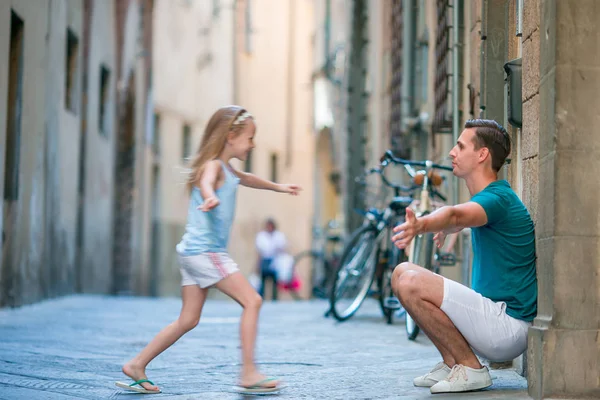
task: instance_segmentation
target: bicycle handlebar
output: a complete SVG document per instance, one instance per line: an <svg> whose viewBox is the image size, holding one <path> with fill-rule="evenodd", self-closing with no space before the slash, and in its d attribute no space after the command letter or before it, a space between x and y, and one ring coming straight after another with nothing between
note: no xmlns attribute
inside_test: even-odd
<svg viewBox="0 0 600 400"><path fill-rule="evenodd" d="M410 186L406 186L399 184L395 184L389 181L383 173L384 169L391 163L402 165L405 167L411 176L416 177L416 171L410 167L424 167L428 173L433 169L438 169L448 171L453 171L452 167L435 164L429 160L425 161L421 161L407 160L400 158L394 156L391 150L387 150L381 158L379 167L369 169L365 171L366 175L377 173L381 178L385 185L398 191L405 192L412 192L417 188L421 186L421 184L417 183L418 179L412 181L417 184ZM443 201L447 200L445 196L444 196L432 187L432 194L438 197Z"/></svg>
<svg viewBox="0 0 600 400"><path fill-rule="evenodd" d="M400 158L394 156L391 150L387 150L384 154L380 160L382 164L389 160L395 164L424 167L428 169L439 169L447 171L453 171L453 168L451 167L435 164L430 161L421 161L407 160Z"/></svg>
<svg viewBox="0 0 600 400"><path fill-rule="evenodd" d="M377 173L380 177L386 186L403 192L409 192L413 191L416 187L417 186L406 186L399 184L395 184L389 181L385 175L384 176L383 171L387 165L383 165L379 168L372 168L367 171L367 175L374 174L372 173Z"/></svg>

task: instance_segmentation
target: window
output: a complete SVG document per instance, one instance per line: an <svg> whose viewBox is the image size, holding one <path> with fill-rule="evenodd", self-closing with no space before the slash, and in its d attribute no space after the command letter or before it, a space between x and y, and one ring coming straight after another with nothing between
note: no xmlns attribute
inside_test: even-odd
<svg viewBox="0 0 600 400"><path fill-rule="evenodd" d="M277 182L278 180L278 158L277 154L273 153L271 155L270 165L271 173L270 177L272 182Z"/></svg>
<svg viewBox="0 0 600 400"><path fill-rule="evenodd" d="M427 101L428 87L428 63L429 51L427 35L424 40L420 42L420 46L418 49L418 60L419 68L417 73L420 77L417 82L420 86L420 94L418 94L419 99L421 104L425 105Z"/></svg>
<svg viewBox="0 0 600 400"><path fill-rule="evenodd" d="M108 106L109 93L110 71L103 65L101 65L100 70L99 102L99 112L98 116L99 130L102 134L107 135L107 115L106 111Z"/></svg>
<svg viewBox="0 0 600 400"><path fill-rule="evenodd" d="M11 11L10 43L9 52L9 68L7 114L7 127L4 182L4 199L9 201L18 199L19 187L20 140L21 134L22 100L23 54L23 47L24 21L15 13Z"/></svg>
<svg viewBox="0 0 600 400"><path fill-rule="evenodd" d="M417 38L415 44L415 105L418 110L427 103L428 63L429 49L428 45L429 41L429 32L426 19L426 7L425 0L420 0L417 10Z"/></svg>
<svg viewBox="0 0 600 400"><path fill-rule="evenodd" d="M449 39L450 33L450 27L449 20L451 16L451 8L446 0L437 0L437 23L435 75L434 87L435 103L435 109L432 127L434 132L448 131L452 127L451 110L451 98L449 94L449 70L451 58L450 53L450 43Z"/></svg>
<svg viewBox="0 0 600 400"><path fill-rule="evenodd" d="M244 171L250 173L252 172L252 161L253 151L250 151L247 156L247 159L245 160Z"/></svg>
<svg viewBox="0 0 600 400"><path fill-rule="evenodd" d="M213 17L218 18L220 15L221 8L220 4L220 0L213 0L212 11L212 13Z"/></svg>
<svg viewBox="0 0 600 400"><path fill-rule="evenodd" d="M76 81L77 83L77 74L78 52L79 50L77 37L72 30L68 28L67 30L66 51L66 59L65 96L65 107L72 112L76 112L77 88Z"/></svg>
<svg viewBox="0 0 600 400"><path fill-rule="evenodd" d="M160 134L160 114L154 112L153 140L153 152L155 156L159 156L160 154L160 139L161 141Z"/></svg>
<svg viewBox="0 0 600 400"><path fill-rule="evenodd" d="M246 0L245 15L245 41L244 39L245 46L245 50L248 54L252 53L252 35L253 31L252 20L252 12L251 8L252 5L251 0Z"/></svg>
<svg viewBox="0 0 600 400"><path fill-rule="evenodd" d="M190 126L186 124L186 125L183 126L182 143L182 156L183 160L188 160L191 154L191 130Z"/></svg>

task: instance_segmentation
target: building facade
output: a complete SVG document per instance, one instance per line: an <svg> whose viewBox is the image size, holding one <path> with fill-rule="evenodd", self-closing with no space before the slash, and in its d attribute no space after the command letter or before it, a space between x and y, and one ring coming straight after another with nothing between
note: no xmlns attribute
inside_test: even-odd
<svg viewBox="0 0 600 400"><path fill-rule="evenodd" d="M234 50L233 46L234 28L234 1L209 2L199 1L175 2L168 0L155 1L153 57L154 119L155 136L152 175L152 191L157 194L152 207L152 237L154 253L150 264L159 277L155 290L158 295L178 295L180 291L180 277L175 247L184 233L187 216L188 195L185 186L186 175L190 159L198 149L205 127L213 112L220 107L234 103Z"/></svg>
<svg viewBox="0 0 600 400"><path fill-rule="evenodd" d="M197 151L206 125L213 112L224 105L237 104L246 108L255 118L257 126L256 147L246 163L232 161L234 167L280 183L297 183L304 188L300 196L295 197L241 187L238 193L236 216L232 228L229 251L247 277L256 271L258 257L254 239L268 217L274 218L288 239L288 251L292 254L310 247L311 227L315 140L311 127L310 103L312 3L289 1L196 1L178 2L159 0L155 3L154 82L156 144L152 186L159 195L160 202L153 205L154 237L160 262L154 267L160 274L158 294L175 295L181 290L175 246L180 240L185 228L188 199L184 184L188 159ZM298 271L304 283L308 281L309 265L300 267ZM305 295L310 290L305 285Z"/></svg>
<svg viewBox="0 0 600 400"><path fill-rule="evenodd" d="M333 18L336 1L315 2L318 43L330 44L333 30L345 37L348 59L334 72L341 71L341 78L327 80L330 92L319 89L321 82L315 82L315 92L326 93L315 100L315 120L332 132L332 168L339 173L341 182L348 182L364 164L372 164L377 160L371 156L387 146L404 157L445 161L467 119L478 118L494 119L506 127L512 138L513 146L509 164L501 170L500 177L509 181L528 209L535 223L538 260L538 315L529 333L529 348L526 356L514 361L517 369L528 376L530 395L535 398L565 397L578 398L599 396L598 366L600 321L598 312L600 260L598 256L600 225L594 193L600 184L593 176L597 173L599 137L593 133L598 112L597 50L600 32L594 23L600 10L595 1L484 0L468 1L391 0L380 2L354 1ZM464 235L456 251L466 266L442 268L442 274L468 284L470 261L468 235ZM449 178L444 190L454 202L468 201L469 195L463 183ZM355 192L342 185L338 209L347 220ZM367 144L348 159L339 156L351 141ZM366 126L356 134L357 120L350 117L351 113L366 114ZM341 102L330 93L334 82L340 83ZM367 100L362 103L351 98L360 91ZM324 56L316 65L317 71L330 61ZM335 47L330 46L329 59L336 60ZM343 23L337 25L331 21L345 15ZM343 110L340 117L334 119L336 106ZM363 53L373 55L367 63L361 58ZM356 78L361 69L365 71L366 79ZM363 41L355 41L358 29ZM379 137L381 127L388 132ZM369 143L382 143L382 148ZM364 24L373 28L365 31Z"/></svg>
<svg viewBox="0 0 600 400"><path fill-rule="evenodd" d="M151 39L148 18L151 13L152 1L107 1L77 0L43 1L4 1L0 6L0 72L0 174L2 243L0 270L0 306L16 306L74 292L99 293L146 293L148 280L143 253L148 251L143 231L146 219L139 204L143 202L143 154L147 110L149 65L141 55Z"/></svg>
<svg viewBox="0 0 600 400"><path fill-rule="evenodd" d="M232 231L231 251L241 262L244 271L255 271L257 266L257 254L254 246L256 234L263 229L267 218L273 218L287 239L287 250L291 255L310 248L313 208L313 186L315 145L316 140L311 124L311 82L313 15L312 3L291 0L281 1L277 0L257 1L244 0L238 2L235 49L236 61L234 98L255 116L257 125L256 146L249 161L239 167L264 178L280 183L294 183L304 188L298 197L278 193L242 188L239 192L240 200L235 224ZM301 291L306 298L310 292L310 264L299 265L297 272L303 284Z"/></svg>

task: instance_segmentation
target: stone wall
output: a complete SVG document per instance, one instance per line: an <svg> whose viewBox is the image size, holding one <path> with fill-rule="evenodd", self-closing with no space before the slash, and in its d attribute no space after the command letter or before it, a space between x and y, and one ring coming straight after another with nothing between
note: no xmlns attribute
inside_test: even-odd
<svg viewBox="0 0 600 400"><path fill-rule="evenodd" d="M539 165L540 175L537 235L538 245L538 276L539 286L538 315L529 336L529 392L535 398L562 397L600 397L600 314L597 309L600 302L600 216L597 199L600 194L600 181L596 178L600 170L600 139L596 131L600 118L597 94L600 89L600 31L595 23L600 17L600 3L595 1L548 0L541 2L539 35L540 39L539 99Z"/></svg>
<svg viewBox="0 0 600 400"><path fill-rule="evenodd" d="M522 75L523 123L520 142L521 176L522 184L521 197L530 212L534 222L538 221L539 166L539 105L540 99L539 94L540 78L539 74L540 66L540 17L539 13L540 7L540 0L530 0L525 3L523 15L522 51L523 66Z"/></svg>
<svg viewBox="0 0 600 400"><path fill-rule="evenodd" d="M3 72L0 83L0 136L1 153L0 179L2 218L2 259L0 267L0 306L15 305L32 302L56 292L56 285L62 284L57 280L67 274L67 270L45 260L46 268L41 268L42 260L47 259L46 248L47 227L45 223L46 169L45 136L50 124L45 121L46 109L46 71L47 67L46 37L49 33L49 1L27 2L14 0L0 3L0 65ZM16 75L9 77L9 71L15 70L14 63L10 63L12 12L23 25L20 89ZM14 193L10 194L5 186L6 163L9 153L17 159L12 163L18 167L18 179ZM9 143L8 130L15 129L7 125L12 120L21 126L16 130L19 144ZM21 100L9 99L8 93L11 87L19 91ZM55 102L61 102L64 97L56 96ZM13 117L20 109L20 117ZM61 238L56 239L64 244Z"/></svg>
<svg viewBox="0 0 600 400"><path fill-rule="evenodd" d="M24 25L21 78L0 73L0 190L2 194L0 226L3 234L0 268L0 306L16 306L78 291L104 293L112 291L113 281L112 256L113 252L114 162L115 140L117 136L117 101L120 71L138 67L141 83L132 88L143 102L138 103L135 126L139 143L143 144L144 112L147 99L144 78L149 68L138 61L140 54L137 47L140 26L137 19L121 18L122 29L118 29L116 4L121 5L125 3L99 0L27 1L12 0L0 3L0 70L8 72L10 68L11 26L12 15ZM12 165L18 166L18 189L11 193L4 193L6 155L19 157ZM8 122L13 133L13 121L20 121L20 142L16 146L6 133ZM142 207L137 207L139 214L132 232L142 231L145 212ZM144 260L138 253L147 251L147 243L138 239L139 245L132 247L141 265ZM143 276L144 268L135 266L133 279L145 286ZM138 197L146 198L139 177L134 183ZM10 94L20 87L21 99L20 103ZM135 15L137 7L126 8L128 15ZM136 5L149 2L140 0L126 3ZM109 74L102 85L102 70ZM115 39L116 33L123 37L122 42ZM20 119L14 117L20 109ZM118 67L123 60L124 68Z"/></svg>

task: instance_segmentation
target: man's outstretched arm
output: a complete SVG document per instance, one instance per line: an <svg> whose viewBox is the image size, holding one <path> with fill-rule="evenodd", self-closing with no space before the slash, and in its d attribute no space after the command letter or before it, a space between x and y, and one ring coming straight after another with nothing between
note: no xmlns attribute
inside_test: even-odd
<svg viewBox="0 0 600 400"><path fill-rule="evenodd" d="M456 232L468 227L477 227L485 225L488 221L486 213L482 206L474 202L469 202L458 205L443 207L428 215L420 218L416 217L412 209L407 208L406 219L404 223L393 229L395 234L392 239L399 248L406 248L414 236L425 233L432 232L444 232L445 234Z"/></svg>

